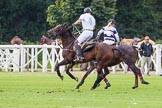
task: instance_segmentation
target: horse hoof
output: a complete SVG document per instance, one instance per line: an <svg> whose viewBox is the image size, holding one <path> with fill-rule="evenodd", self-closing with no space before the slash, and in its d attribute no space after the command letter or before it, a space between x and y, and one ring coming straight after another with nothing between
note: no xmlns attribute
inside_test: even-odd
<svg viewBox="0 0 162 108"><path fill-rule="evenodd" d="M106 89L112 85L109 83L107 83L105 88L103 89Z"/></svg>
<svg viewBox="0 0 162 108"><path fill-rule="evenodd" d="M75 81L79 82L78 81L78 78L76 76Z"/></svg>
<svg viewBox="0 0 162 108"><path fill-rule="evenodd" d="M146 81L142 81L142 84L150 84L150 83Z"/></svg>
<svg viewBox="0 0 162 108"><path fill-rule="evenodd" d="M79 85L78 87L77 85L75 89L79 89Z"/></svg>
<svg viewBox="0 0 162 108"><path fill-rule="evenodd" d="M92 87L91 86L90 90L94 90L96 88Z"/></svg>
<svg viewBox="0 0 162 108"><path fill-rule="evenodd" d="M135 89L139 86L133 86L132 89Z"/></svg>
<svg viewBox="0 0 162 108"><path fill-rule="evenodd" d="M89 89L92 90L96 89L97 86L93 86Z"/></svg>
<svg viewBox="0 0 162 108"><path fill-rule="evenodd" d="M64 76L60 76L60 79L63 80L64 78Z"/></svg>

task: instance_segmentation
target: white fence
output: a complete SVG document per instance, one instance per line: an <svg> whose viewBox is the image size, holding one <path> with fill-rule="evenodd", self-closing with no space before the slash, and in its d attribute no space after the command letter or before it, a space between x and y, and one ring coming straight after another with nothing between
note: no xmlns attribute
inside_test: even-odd
<svg viewBox="0 0 162 108"><path fill-rule="evenodd" d="M54 70L56 63L61 61L63 59L62 56L62 50L59 46L49 45L43 44L45 45L0 45L0 69L7 71L22 71L20 72L26 71L30 71L32 72L36 71L40 71L45 72L50 71L54 72ZM59 68L62 70L60 71L64 71L64 66L63 66ZM56 50L57 48L57 52Z"/></svg>
<svg viewBox="0 0 162 108"><path fill-rule="evenodd" d="M27 71L35 72L36 71L40 71L45 72L50 71L54 72L55 65L63 59L62 56L62 50L59 46L49 45L43 44L45 45L0 45L0 68L1 70L10 71L18 71L22 72ZM154 64L156 72L156 74L161 74L162 70L161 65L161 59L162 45L158 45L154 46L154 53L151 58L152 58L152 61ZM141 58L140 53L139 55L139 59L136 64L136 65L140 66ZM125 72L126 70L126 65L122 64L122 70L123 68ZM59 68L62 70L60 71L64 71L64 66L63 66ZM113 68L114 72L118 68ZM58 50L60 52L57 52ZM57 51L56 50L57 48Z"/></svg>

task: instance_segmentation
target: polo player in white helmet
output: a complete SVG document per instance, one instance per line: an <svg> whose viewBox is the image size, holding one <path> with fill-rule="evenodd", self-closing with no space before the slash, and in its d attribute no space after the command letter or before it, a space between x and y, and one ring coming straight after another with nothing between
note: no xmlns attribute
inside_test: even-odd
<svg viewBox="0 0 162 108"><path fill-rule="evenodd" d="M91 39L93 36L93 31L95 28L96 22L95 18L91 15L92 10L91 12L91 9L88 7L84 9L84 13L80 15L79 19L75 22L74 23L73 25L76 25L82 23L83 32L82 32L75 42L75 46L77 55L77 59L75 60L80 61L84 59L83 56L80 44Z"/></svg>

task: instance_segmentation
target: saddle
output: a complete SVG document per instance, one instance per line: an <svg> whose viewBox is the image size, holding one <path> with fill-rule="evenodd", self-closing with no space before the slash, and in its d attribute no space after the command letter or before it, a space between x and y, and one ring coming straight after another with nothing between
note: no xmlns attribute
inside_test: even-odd
<svg viewBox="0 0 162 108"><path fill-rule="evenodd" d="M82 44L81 43L81 48L83 52L87 51L94 47L96 45L96 41L95 43L93 39L92 39L88 41L87 41Z"/></svg>

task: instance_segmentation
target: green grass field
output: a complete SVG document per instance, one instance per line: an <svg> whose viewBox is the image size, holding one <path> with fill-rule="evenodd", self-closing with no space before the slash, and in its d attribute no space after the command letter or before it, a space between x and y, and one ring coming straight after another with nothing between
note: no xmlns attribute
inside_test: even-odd
<svg viewBox="0 0 162 108"><path fill-rule="evenodd" d="M134 85L134 78L133 74L113 74L111 73L108 77L112 85L109 89L105 90L104 88L105 84L102 82L100 87L99 87L94 90L88 90L93 84L96 78L96 73L89 76L85 83L80 89L81 90L76 90L75 87L78 83L71 79L63 72L64 77L64 81L60 80L55 73L46 73L38 72L34 73L28 72L0 72L0 108L162 108L162 77L154 75L155 76L144 76L145 80L151 83L150 85L143 85L140 83L138 88L134 90L130 88ZM83 73L72 73L80 79Z"/></svg>

